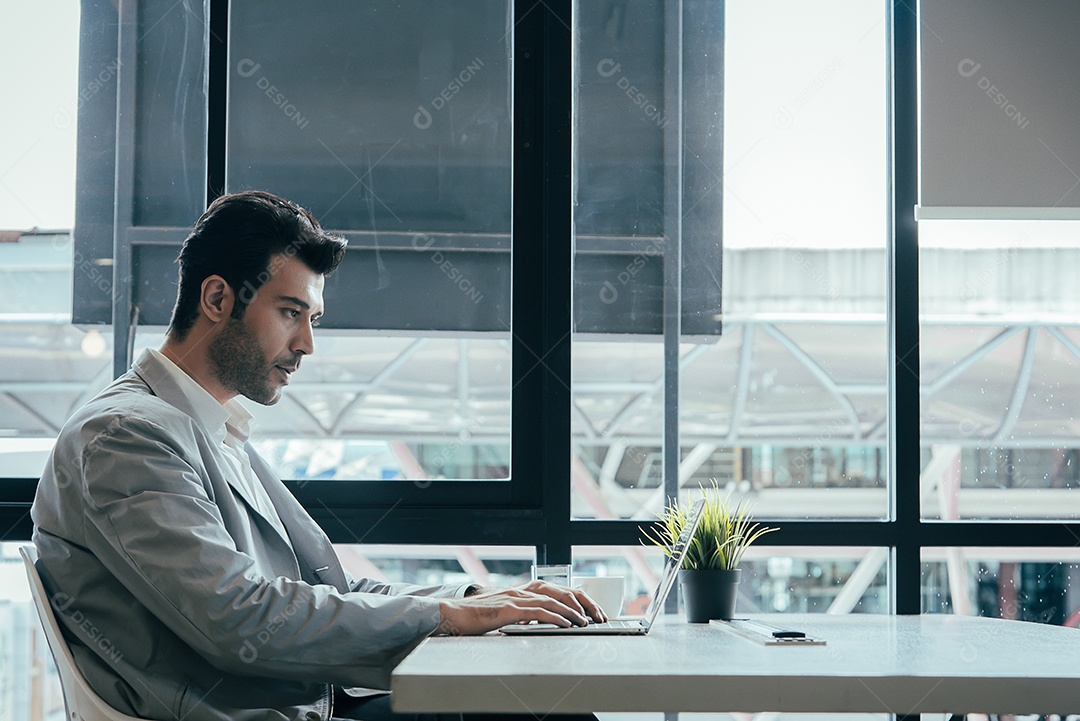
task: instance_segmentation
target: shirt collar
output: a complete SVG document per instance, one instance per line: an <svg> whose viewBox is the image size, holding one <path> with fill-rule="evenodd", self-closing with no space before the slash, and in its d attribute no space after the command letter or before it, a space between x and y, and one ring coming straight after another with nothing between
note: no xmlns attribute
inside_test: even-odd
<svg viewBox="0 0 1080 721"><path fill-rule="evenodd" d="M223 443L226 439L226 433L230 434L242 443L246 442L250 433L252 416L234 397L223 405L181 368L156 349L150 348L149 351L164 367L194 411L195 418L216 441Z"/></svg>
<svg viewBox="0 0 1080 721"><path fill-rule="evenodd" d="M223 407L229 412L229 417L225 424L227 431L238 440L241 444L246 443L250 434L253 415L234 398L229 400Z"/></svg>

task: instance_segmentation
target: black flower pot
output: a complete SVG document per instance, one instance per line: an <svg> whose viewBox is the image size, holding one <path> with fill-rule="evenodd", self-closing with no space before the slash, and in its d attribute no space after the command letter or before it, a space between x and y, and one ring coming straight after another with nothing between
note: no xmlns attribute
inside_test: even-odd
<svg viewBox="0 0 1080 721"><path fill-rule="evenodd" d="M679 574L688 623L707 623L712 619L730 620L734 616L738 586L742 569L724 570L703 569L705 570L680 570Z"/></svg>

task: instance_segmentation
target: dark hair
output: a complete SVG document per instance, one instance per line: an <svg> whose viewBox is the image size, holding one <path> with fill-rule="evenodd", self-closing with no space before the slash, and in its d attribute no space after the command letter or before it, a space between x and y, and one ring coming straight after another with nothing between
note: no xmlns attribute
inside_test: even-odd
<svg viewBox="0 0 1080 721"><path fill-rule="evenodd" d="M198 318L202 282L210 275L219 275L230 285L237 299L231 316L241 318L258 290L272 275L271 263L274 257L281 254L298 258L314 271L326 276L332 273L343 258L347 241L324 231L308 211L289 201L267 192L253 190L222 196L214 200L197 222L181 248L177 261L179 265L179 289L168 331L178 340L182 340Z"/></svg>

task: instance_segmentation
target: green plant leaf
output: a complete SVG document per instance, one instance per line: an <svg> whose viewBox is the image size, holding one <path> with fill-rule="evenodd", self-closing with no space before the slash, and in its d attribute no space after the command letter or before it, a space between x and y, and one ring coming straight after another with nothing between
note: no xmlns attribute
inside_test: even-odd
<svg viewBox="0 0 1080 721"><path fill-rule="evenodd" d="M748 547L762 536L778 529L753 522L749 506L742 500L732 508L729 494L722 496L717 483L714 479L711 488L701 488L702 496L705 500L700 523L694 536L688 545L688 553L681 567L686 570L705 569L736 569ZM657 515L657 521L649 529L640 528L645 539L662 549L666 556L670 556L676 542L689 519L689 510L679 505L677 499L670 499L662 512Z"/></svg>

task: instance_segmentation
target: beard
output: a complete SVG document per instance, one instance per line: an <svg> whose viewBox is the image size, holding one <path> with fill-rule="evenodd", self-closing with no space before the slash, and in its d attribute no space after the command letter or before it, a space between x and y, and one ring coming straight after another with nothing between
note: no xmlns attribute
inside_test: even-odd
<svg viewBox="0 0 1080 721"><path fill-rule="evenodd" d="M281 398L282 385L271 382L271 374L277 365L293 368L299 365L300 358L290 353L285 357L269 361L265 357L257 336L249 330L243 320L230 317L222 331L211 341L208 350L208 357L212 369L223 386L263 405L273 405Z"/></svg>

